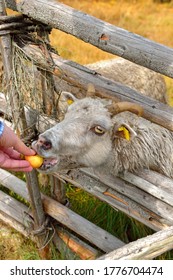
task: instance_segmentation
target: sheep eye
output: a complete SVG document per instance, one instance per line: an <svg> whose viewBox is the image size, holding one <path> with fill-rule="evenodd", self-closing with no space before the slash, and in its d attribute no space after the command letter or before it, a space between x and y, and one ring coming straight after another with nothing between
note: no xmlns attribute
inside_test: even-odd
<svg viewBox="0 0 173 280"><path fill-rule="evenodd" d="M100 135L100 136L104 134L106 130L102 127L100 126L96 126L91 129L96 135Z"/></svg>

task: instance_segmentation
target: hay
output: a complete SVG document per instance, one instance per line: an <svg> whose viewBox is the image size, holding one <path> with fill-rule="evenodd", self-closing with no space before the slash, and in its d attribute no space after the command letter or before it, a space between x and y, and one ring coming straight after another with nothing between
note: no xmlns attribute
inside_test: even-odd
<svg viewBox="0 0 173 280"><path fill-rule="evenodd" d="M46 129L52 126L55 122L50 120L57 120L56 110L57 106L57 101L59 98L59 93L56 92L54 84L54 80L51 73L47 72L46 69L41 69L37 66L35 61L27 56L23 49L20 47L22 38L20 34L19 38L20 44L19 44L12 40L12 71L11 75L10 84L3 85L3 90L6 94L8 105L12 110L13 115L14 129L18 128L20 132L20 136L25 143L28 144L38 135L37 131L42 130L39 128L42 122ZM35 40L35 36L28 36L29 39ZM19 123L22 122L22 124L19 128ZM44 43L43 45L44 49L45 47Z"/></svg>

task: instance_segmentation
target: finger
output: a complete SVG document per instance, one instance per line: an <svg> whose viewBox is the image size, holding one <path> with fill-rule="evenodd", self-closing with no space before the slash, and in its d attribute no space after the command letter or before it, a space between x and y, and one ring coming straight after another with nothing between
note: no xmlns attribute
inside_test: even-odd
<svg viewBox="0 0 173 280"><path fill-rule="evenodd" d="M24 160L17 160L9 158L4 158L3 162L1 162L1 168L10 169L14 169L18 168L16 169L21 168L19 169L27 168L31 167L30 163L28 161Z"/></svg>
<svg viewBox="0 0 173 280"><path fill-rule="evenodd" d="M18 138L16 142L14 146L13 144L14 149L20 153L24 155L35 155L36 152L28 147L19 139Z"/></svg>
<svg viewBox="0 0 173 280"><path fill-rule="evenodd" d="M17 172L21 171L22 172L31 172L33 169L31 166L30 167L20 168L13 168L9 169L9 170Z"/></svg>
<svg viewBox="0 0 173 280"><path fill-rule="evenodd" d="M21 154L12 148L2 148L1 151L2 151L11 158L14 159L21 159Z"/></svg>

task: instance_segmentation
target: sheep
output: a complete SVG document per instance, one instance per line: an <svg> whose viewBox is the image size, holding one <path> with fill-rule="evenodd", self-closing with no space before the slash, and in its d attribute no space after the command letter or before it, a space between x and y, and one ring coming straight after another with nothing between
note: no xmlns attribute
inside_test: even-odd
<svg viewBox="0 0 173 280"><path fill-rule="evenodd" d="M90 69L94 70L107 78L111 79L115 81L126 85L136 90L140 93L155 99L163 103L167 103L166 88L166 84L164 78L160 74L141 66L131 62L122 58L114 58L112 59L104 60L89 64L85 65Z"/></svg>
<svg viewBox="0 0 173 280"><path fill-rule="evenodd" d="M85 66L90 69L113 81L118 82L127 86L137 91L143 95L148 96L163 103L168 103L166 91L166 84L164 79L162 75L146 68L138 65L122 58L115 58L113 59L103 60L90 64L86 64ZM55 79L56 89L60 91L65 91L63 90L69 91L79 98L84 98L86 92L80 91L61 79L56 77ZM57 108L58 112L58 119L61 120L64 118L64 112L66 109L66 103L62 95L60 95Z"/></svg>
<svg viewBox="0 0 173 280"><path fill-rule="evenodd" d="M115 176L127 171L134 172L144 168L155 170L169 177L173 177L173 166L172 162L173 150L173 132L172 132L137 115L139 112L141 115L141 108L137 105L125 102L115 103L111 100L89 97L84 98L79 100L70 93L64 92L64 97L73 99L73 103L68 108L63 121L57 124L40 135L37 141L33 142L33 149L40 155L44 157L44 162L39 171L45 173L51 173L66 169L68 170L73 168L90 167L98 174L111 174Z"/></svg>

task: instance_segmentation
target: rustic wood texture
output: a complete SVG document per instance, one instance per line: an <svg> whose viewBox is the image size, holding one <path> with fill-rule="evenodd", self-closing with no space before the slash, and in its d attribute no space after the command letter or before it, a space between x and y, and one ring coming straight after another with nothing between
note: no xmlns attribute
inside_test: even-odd
<svg viewBox="0 0 173 280"><path fill-rule="evenodd" d="M35 244L37 240L32 232L33 228L33 218L29 207L18 201L4 192L0 191L0 219L6 223L6 224L15 229L27 238L30 238ZM96 259L102 253L97 250L93 248L88 244L78 238L71 233L59 227L55 226L53 234L53 241L57 249L60 251L64 258L71 259Z"/></svg>
<svg viewBox="0 0 173 280"><path fill-rule="evenodd" d="M173 206L173 195L172 197L173 191L173 182L172 180L172 185L168 188L166 189L158 185L159 183L158 184L154 184L145 179L140 177L140 173L139 175L136 175L128 172L122 176L122 179L136 186L142 190L145 191L153 196L157 199L161 200L164 202L165 202L171 206ZM150 176L156 176L157 178L157 173L151 171L150 174ZM144 170L143 174L145 172ZM169 182L169 177L168 180ZM147 173L148 175L148 172Z"/></svg>
<svg viewBox="0 0 173 280"><path fill-rule="evenodd" d="M60 204L52 199L48 197L45 196L41 199L43 199L43 203L45 212L49 213L49 215L63 224L75 232L79 234L84 238L94 244L99 248L104 251L108 251L107 252L111 251L113 247L120 247L124 245L124 243L104 230L103 230L75 213L66 207Z"/></svg>
<svg viewBox="0 0 173 280"><path fill-rule="evenodd" d="M44 207L44 211L49 215L72 230L80 235L87 240L94 244L99 248L105 252L109 252L116 248L118 248L124 245L124 243L104 230L93 224L71 210L45 195L42 195L42 202ZM23 197L27 200L29 200L28 192L27 191L25 182L24 182L8 172L4 170L0 170L0 183L4 186L8 188Z"/></svg>
<svg viewBox="0 0 173 280"><path fill-rule="evenodd" d="M33 220L29 213L30 212L28 207L7 194L3 193L5 192L0 191L0 211L3 212L10 217L20 223L28 229L32 230L33 228ZM28 237L29 235L29 230L28 232Z"/></svg>
<svg viewBox="0 0 173 280"><path fill-rule="evenodd" d="M56 229L57 234L58 232L59 239L63 240L65 245L64 249L66 252L67 248L70 248L76 255L76 257L80 257L80 259L85 260L89 260L96 259L100 254L101 256L101 252L100 252L96 249L91 247L90 245L85 243L77 237L71 233L70 233L66 230L59 227L57 228ZM61 253L63 250L59 249ZM57 245L58 247L58 244Z"/></svg>
<svg viewBox="0 0 173 280"><path fill-rule="evenodd" d="M131 61L173 78L173 50L170 48L152 41L133 33L105 22L87 14L57 2L48 0L6 0L7 7L11 8L31 17L54 28L61 30L97 47L110 53L118 55Z"/></svg>
<svg viewBox="0 0 173 280"><path fill-rule="evenodd" d="M13 56L11 36L9 33L5 35L1 36L1 42L2 57L5 70L5 75L6 79L5 79L7 90L7 96L10 101L10 106L12 114L13 122L15 125L16 130L18 135L21 135L23 131L27 128L27 125L23 106L21 107L19 96L19 94L16 88L13 84L14 83L13 76L14 69L13 60ZM42 205L38 182L37 178L36 171L32 171L26 175L27 180L27 184L30 195L31 207L33 211L33 215L35 223L35 230L41 227L45 221L45 216ZM46 229L41 235L37 235L37 241L39 249L39 255L44 259L49 258L49 248L44 244L46 234ZM0 0L0 15L6 17L5 3L4 0Z"/></svg>
<svg viewBox="0 0 173 280"><path fill-rule="evenodd" d="M19 222L13 218L10 218L12 217L8 215L4 212L1 212L0 210L0 221L1 219L4 223L12 228L13 228L27 238L29 238L33 241L36 242L35 238L33 237L35 236L29 235L29 234L26 228L26 225L23 224Z"/></svg>
<svg viewBox="0 0 173 280"><path fill-rule="evenodd" d="M73 170L54 175L59 177L80 188L88 192L102 200L106 202L114 208L119 210L136 219L156 231L162 229L166 228L172 224L172 219L173 209L170 205L159 199L138 188L134 185L130 184L124 180L116 177L112 178L103 174L103 178L99 178L92 173L91 171L82 169L81 171L77 170ZM139 182L141 179L139 176ZM158 192L159 194L159 187ZM166 176L165 179L166 182Z"/></svg>
<svg viewBox="0 0 173 280"><path fill-rule="evenodd" d="M156 257L169 250L173 249L173 226L170 227L170 228L160 231L154 234L130 243L130 244L126 245L122 248L115 250L110 253L99 258L99 259L104 260L138 260L140 259L145 260L152 259Z"/></svg>
<svg viewBox="0 0 173 280"><path fill-rule="evenodd" d="M7 98L8 98L11 109L12 118L18 132L19 134L22 128L26 129L26 125L25 118L23 118L24 112L24 108L20 108L19 97L15 87L12 84L13 62L12 64L12 43L10 34L5 34L1 36L0 45L1 52L4 69L4 74L5 76L4 81L5 81L4 85L6 93ZM0 16L2 17L6 16L5 4L4 0L0 0ZM20 114L19 111L19 107L20 109Z"/></svg>
<svg viewBox="0 0 173 280"><path fill-rule="evenodd" d="M32 60L40 67L52 72L56 76L57 76L71 84L80 90L82 89L86 92L89 83L93 84L95 88L95 92L96 96L104 98L111 98L116 101L129 101L137 103L141 105L144 109L143 116L151 121L163 126L173 131L173 109L170 107L146 96L143 96L136 91L126 86L108 79L85 67L67 60L64 60L57 55L52 52L52 58L54 63L53 67L46 59L44 54L38 46L32 45L26 45L22 47L22 48L26 55Z"/></svg>
<svg viewBox="0 0 173 280"><path fill-rule="evenodd" d="M120 192L120 193L125 195L138 203L140 202L143 206L152 211L158 215L162 216L163 218L167 220L171 223L173 222L173 208L171 207L170 202L165 203L165 198L169 198L169 191L166 192L162 192L155 184L154 186L146 180L143 179L129 172L121 176L121 178L105 174L104 175L103 173L101 177L97 177L92 171L88 173L88 169L82 169L83 172L88 175L98 179L107 186L111 187L114 190ZM170 188L171 189L173 188L173 184ZM157 199L157 203L155 203L156 198ZM147 197L144 196L147 194ZM149 184L150 188L148 186Z"/></svg>
<svg viewBox="0 0 173 280"><path fill-rule="evenodd" d="M31 172L26 174L27 181L27 185L29 196L29 202L31 203L33 215L35 223L35 230L39 229L45 221L45 214L43 210L43 207L41 199L41 194L39 189L39 185L37 175L36 169Z"/></svg>
<svg viewBox="0 0 173 280"><path fill-rule="evenodd" d="M106 254L98 258L104 260L117 260L152 259L169 250L173 248L173 226L170 227L152 235L137 240L121 247ZM0 191L0 219L23 234L24 236L29 237L35 242L34 236L28 234L28 223L32 225L32 220L28 215L24 220L23 216L28 212L28 208L19 202L7 195ZM61 229L57 229L58 237L56 236L55 242L58 243L58 247L62 252L64 249L64 244L67 244L72 251L83 259L95 259L96 256L98 256L98 251L92 248L84 243L80 241L75 237L67 232ZM24 186L25 182L21 182L19 179L18 185L15 189L21 190L22 184L25 190L25 194L27 199L27 190ZM67 254L71 259L75 256L68 251ZM7 182L9 179L13 179L14 176L9 174L8 179L5 184L8 185ZM4 171L2 175L6 178L8 172ZM25 222L27 217L27 223ZM62 240L64 243L63 245Z"/></svg>
<svg viewBox="0 0 173 280"><path fill-rule="evenodd" d="M25 205L15 199L7 194L3 193L5 192L0 191L0 220L1 220L6 224L13 228L19 232L24 236L27 238L29 238L36 243L36 239L34 235L31 234L31 233L33 229L33 219L31 215L30 214L30 209Z"/></svg>
<svg viewBox="0 0 173 280"><path fill-rule="evenodd" d="M73 62L65 60L61 58L57 55L52 53L52 58L54 62L54 67L52 67L39 47L34 45L25 45L22 49L28 57L34 61L40 68L44 68L51 72L55 75L71 84L80 91L83 91L83 95L84 97L89 83L92 83L95 87L95 91L97 96L105 98L111 98L117 101L129 101L137 103L141 105L144 108L143 117L147 119L171 130L173 130L173 109L170 107L146 96L143 96L134 90L128 87L115 82L104 77L85 67Z"/></svg>

